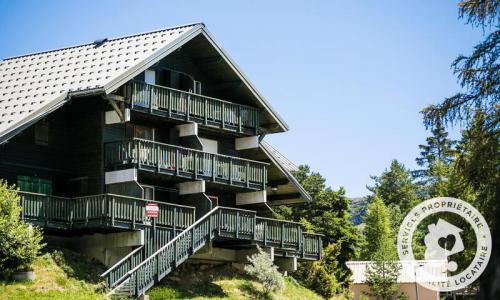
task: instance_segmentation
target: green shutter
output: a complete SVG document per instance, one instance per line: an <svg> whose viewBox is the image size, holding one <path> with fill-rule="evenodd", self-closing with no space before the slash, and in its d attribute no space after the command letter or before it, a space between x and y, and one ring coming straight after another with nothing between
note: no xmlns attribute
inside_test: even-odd
<svg viewBox="0 0 500 300"><path fill-rule="evenodd" d="M52 182L50 179L46 179L19 175L17 178L17 185L21 191L37 193L51 195L52 193Z"/></svg>

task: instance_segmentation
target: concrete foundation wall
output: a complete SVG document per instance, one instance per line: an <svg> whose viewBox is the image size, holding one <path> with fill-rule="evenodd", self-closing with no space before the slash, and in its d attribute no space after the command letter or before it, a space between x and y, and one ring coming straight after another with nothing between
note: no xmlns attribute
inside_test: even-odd
<svg viewBox="0 0 500 300"><path fill-rule="evenodd" d="M45 235L44 238L48 244L64 247L83 254L87 256L98 260L108 267L113 265L130 252L136 247L144 245L144 231L129 231L127 232L100 234L66 237Z"/></svg>
<svg viewBox="0 0 500 300"><path fill-rule="evenodd" d="M258 252L257 248L239 249L230 249L215 247L213 247L212 243L210 243L201 249L194 255L190 257L190 260L198 260L220 262L244 263L248 263L248 257ZM261 248L270 255L274 261L274 247L265 247Z"/></svg>

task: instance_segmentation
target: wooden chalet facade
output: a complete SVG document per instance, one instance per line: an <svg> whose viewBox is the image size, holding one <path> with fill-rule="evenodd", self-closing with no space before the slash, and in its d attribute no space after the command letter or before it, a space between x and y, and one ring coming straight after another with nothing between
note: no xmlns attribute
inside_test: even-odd
<svg viewBox="0 0 500 300"><path fill-rule="evenodd" d="M269 218L273 205L294 204L310 201L310 197L290 173L295 167L263 139L265 135L287 131L288 127L242 73L202 24L193 24L97 42L66 48L0 60L0 177L21 189L22 219L44 228L47 241L73 247L99 259L110 267L103 276L114 295L139 296L185 260L217 260L217 250L232 254L230 261L239 262L258 244L268 250L282 269L293 269L297 260L315 260L321 258L321 235L305 233L301 224Z"/></svg>

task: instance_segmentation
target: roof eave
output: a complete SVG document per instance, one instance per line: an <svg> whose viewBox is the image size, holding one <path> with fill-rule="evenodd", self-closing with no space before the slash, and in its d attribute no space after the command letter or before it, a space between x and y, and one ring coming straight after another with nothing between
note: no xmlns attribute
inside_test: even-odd
<svg viewBox="0 0 500 300"><path fill-rule="evenodd" d="M207 39L214 47L225 60L232 69L242 80L247 87L262 105L271 115L278 125L283 132L289 131L289 126L265 98L257 89L233 60L230 56L216 41L212 34L205 28L203 28L202 31L204 35Z"/></svg>
<svg viewBox="0 0 500 300"><path fill-rule="evenodd" d="M271 160L280 170L297 189L305 201L303 202L308 202L312 201L312 198L307 192L304 188L297 180L289 170L288 170L283 166L282 166L280 161L275 158L271 151L270 152L267 148L265 143L260 143L260 148Z"/></svg>

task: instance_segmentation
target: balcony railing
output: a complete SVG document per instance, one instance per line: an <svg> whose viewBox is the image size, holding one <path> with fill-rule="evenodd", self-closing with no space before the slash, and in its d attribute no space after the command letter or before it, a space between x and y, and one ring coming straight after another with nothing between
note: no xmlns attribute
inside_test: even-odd
<svg viewBox="0 0 500 300"><path fill-rule="evenodd" d="M107 143L105 145L105 163L107 168L115 168L124 165L131 164L135 165L140 169L153 171L157 172L186 178L199 179L240 187L259 190L265 189L267 181L267 163L260 162L218 154L214 154L192 149L146 140L139 139L126 140Z"/></svg>
<svg viewBox="0 0 500 300"><path fill-rule="evenodd" d="M109 287L127 285L130 297L141 295L200 249L213 239L233 239L254 241L261 245L271 245L277 242L293 244L293 247L284 248L286 255L314 260L320 259L322 255L322 235L316 234L302 233L300 223L256 217L256 212L247 210L218 206L198 220L192 225L171 240L124 275L117 280L118 276L111 277L113 271L103 274Z"/></svg>
<svg viewBox="0 0 500 300"><path fill-rule="evenodd" d="M243 134L254 135L258 134L260 119L259 109L218 99L171 88L146 83L138 81L130 81L125 86L124 91L126 100L129 101L131 108L137 110L178 120L196 122L203 125L220 128Z"/></svg>
<svg viewBox="0 0 500 300"><path fill-rule="evenodd" d="M79 227L116 227L135 228L142 225L151 225L145 214L145 207L147 203L156 203L160 209L159 217L153 220L154 225L173 228L175 230L181 230L191 225L195 219L195 208L186 206L147 200L119 195L109 194L105 194L71 198L25 192L18 192L21 202L22 210L21 219L30 222L43 226L67 228Z"/></svg>

